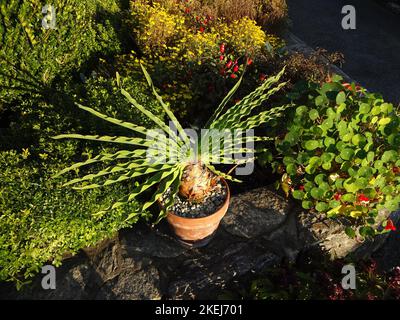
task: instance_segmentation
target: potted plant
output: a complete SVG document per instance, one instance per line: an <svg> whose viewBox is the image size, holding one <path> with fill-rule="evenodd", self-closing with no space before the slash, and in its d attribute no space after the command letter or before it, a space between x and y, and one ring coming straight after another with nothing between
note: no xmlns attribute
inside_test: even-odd
<svg viewBox="0 0 400 320"><path fill-rule="evenodd" d="M155 203L159 203L160 211L156 224L165 216L180 240L195 246L203 245L208 242L228 209L230 194L226 180L239 181L231 176L231 171L241 165L253 162L257 151L254 146L254 142L267 141L271 138L252 135L242 135L243 132L249 133L256 127L269 122L282 115L289 105L271 108L253 115L253 111L272 95L281 89L286 83L278 83L284 70L275 76L265 80L261 86L226 111L225 108L240 85L242 77L235 85L219 105L205 126L208 130L202 129L198 140L193 138L194 130L184 130L170 109L157 92L146 69L142 65L142 70L153 93L164 110L170 121L169 125L141 105L126 90L120 89L128 102L156 124L157 130L142 127L104 115L88 107L77 105L82 109L104 120L132 131L134 135L129 137L123 136L112 137L95 135L65 134L54 137L56 139L68 138L92 140L101 142L118 143L128 147L113 154L101 154L85 161L77 163L59 172L56 176L91 164L104 162L113 163L101 170L70 181L64 185L75 185L74 189L81 190L102 187L112 184L134 180L137 185L132 192L97 214L101 215L130 201L151 188L155 188L155 192L143 206L144 211ZM233 166L229 173L224 173L214 168L216 163ZM202 142L214 139L211 145ZM236 157L246 152L248 157ZM118 73L116 81L120 84ZM214 203L207 207L205 203ZM215 134L219 134L216 140Z"/></svg>

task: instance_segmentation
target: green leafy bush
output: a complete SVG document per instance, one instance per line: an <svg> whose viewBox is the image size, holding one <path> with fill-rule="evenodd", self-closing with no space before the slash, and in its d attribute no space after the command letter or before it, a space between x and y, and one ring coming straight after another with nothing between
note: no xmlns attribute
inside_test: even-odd
<svg viewBox="0 0 400 320"><path fill-rule="evenodd" d="M13 0L0 2L0 102L10 102L19 97L32 99L35 95L46 96L52 91L53 80L64 81L74 72L82 67L86 67L87 62L99 55L106 55L120 51L120 43L118 35L113 27L114 20L120 9L116 0L90 0L86 1L72 0L61 0L53 1L56 17L56 29L43 29L42 24L43 15L41 10L49 1L36 0L24 1Z"/></svg>
<svg viewBox="0 0 400 320"><path fill-rule="evenodd" d="M239 14L237 19L231 20L205 9L198 1L168 0L146 1L136 0L131 2L133 33L137 49L131 60L132 71L140 74L139 62L146 66L155 82L156 87L160 89L164 100L170 103L173 110L178 111L177 115L179 119L198 119L200 123L212 113L215 101L221 100L226 94L237 78L247 69L245 85L238 94L241 98L256 88L260 83L259 77L261 72L267 73L266 66L278 49L282 47L284 43L281 39L274 35L266 33L257 23L245 14Z"/></svg>
<svg viewBox="0 0 400 320"><path fill-rule="evenodd" d="M63 160L54 155L42 154L36 154L25 148L21 154L14 151L0 151L0 281L15 281L19 287L39 271L41 266L50 261L55 265L59 265L64 254L69 253L73 254L83 247L94 245L99 241L111 236L120 229L132 225L141 217L147 217L147 212L138 212L138 204L134 201L113 211L112 214L99 218L92 215L102 207L110 205L112 201L131 189L131 185L120 185L109 188L106 193L100 190L94 190L83 193L59 187L65 180L50 179L63 166ZM62 144L58 143L64 151L64 156L72 158L77 151L75 143L68 142ZM132 212L131 218L127 219Z"/></svg>
<svg viewBox="0 0 400 320"><path fill-rule="evenodd" d="M374 234L375 219L379 209L398 210L400 202L400 119L392 104L386 102L380 97L354 85L343 86L341 77L335 77L333 81L306 93L307 99L301 102L287 125L287 131L276 140L276 148L282 159L273 163L275 170L283 174L282 187L296 199L301 200L303 208L327 214L329 218L340 216L355 219L364 226L359 230L362 236ZM355 234L348 229L350 236Z"/></svg>
<svg viewBox="0 0 400 320"><path fill-rule="evenodd" d="M95 109L109 116L131 122L140 125L153 125L152 121L151 121L135 108L126 102L126 100L121 94L116 78L108 78L101 76L97 77L93 77L87 80L84 86L85 91L81 103L89 104ZM130 76L128 76L121 79L120 85L133 95L140 104L145 105L147 110L155 114L162 119L165 114L164 110L156 100L149 89L147 84Z"/></svg>

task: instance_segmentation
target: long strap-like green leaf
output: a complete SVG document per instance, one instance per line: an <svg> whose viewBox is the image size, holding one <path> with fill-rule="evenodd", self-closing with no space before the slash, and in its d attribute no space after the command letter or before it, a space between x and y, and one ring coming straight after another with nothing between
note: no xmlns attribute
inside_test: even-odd
<svg viewBox="0 0 400 320"><path fill-rule="evenodd" d="M183 171L181 167L178 167L173 173L161 181L161 182L157 190L152 196L150 200L144 204L143 209L144 210L148 209L151 205L155 203L171 186L176 179L181 175L182 171Z"/></svg>
<svg viewBox="0 0 400 320"><path fill-rule="evenodd" d="M182 145L183 144L181 139L160 119L152 113L139 104L128 92L121 88L121 92L131 104L135 107L145 115L159 127L166 133L168 134L172 142L173 142L178 145Z"/></svg>
<svg viewBox="0 0 400 320"><path fill-rule="evenodd" d="M270 121L272 121L284 115L284 111L289 108L293 106L293 104L288 104L282 106L273 108L269 110L265 111L251 117L250 117L243 121L234 125L233 124L233 128L245 128L250 129L255 128L261 125Z"/></svg>
<svg viewBox="0 0 400 320"><path fill-rule="evenodd" d="M242 119L247 116L258 106L265 101L271 96L282 88L287 83L280 83L277 87L270 90L266 93L263 93L279 81L285 71L284 67L277 75L269 78L260 86L252 92L245 97L239 102L231 108L227 110L227 112L213 122L210 126L212 128L230 128L230 125L238 122Z"/></svg>
<svg viewBox="0 0 400 320"><path fill-rule="evenodd" d="M124 159L139 158L145 156L147 151L142 149L138 149L133 151L121 150L113 154L101 154L82 162L76 163L60 171L55 175L54 174L53 178L56 178L66 173L67 172L78 169L81 167L91 164L99 162L113 161L114 160Z"/></svg>
<svg viewBox="0 0 400 320"><path fill-rule="evenodd" d="M140 134L142 134L146 136L148 134L148 130L144 127L138 126L129 122L124 121L111 117L110 117L95 110L89 107L84 106L80 104L76 104L79 108L84 110L105 121L121 126L136 132Z"/></svg>
<svg viewBox="0 0 400 320"><path fill-rule="evenodd" d="M166 217L169 210L175 202L175 199L179 190L180 185L182 176L183 170L181 170L175 179L170 187L170 192L167 199L165 200L158 217L155 223L153 224L157 224L165 217Z"/></svg>
<svg viewBox="0 0 400 320"><path fill-rule="evenodd" d="M261 105L264 101L268 100L272 95L279 91L283 87L287 84L285 83L281 83L276 87L268 91L267 93L263 94L259 97L244 107L240 108L238 108L234 114L227 118L222 121L218 122L218 128L231 128L233 124L237 124L238 122L242 121L242 119L250 115L254 109Z"/></svg>
<svg viewBox="0 0 400 320"><path fill-rule="evenodd" d="M235 94L239 87L243 79L244 72L242 75L235 85L229 92L217 108L212 116L211 116L206 125L205 128L207 128L211 127L211 125L220 115L224 109L226 105L230 100L234 94Z"/></svg>
<svg viewBox="0 0 400 320"><path fill-rule="evenodd" d="M148 167L148 163L144 160L142 159L138 159L122 164L109 166L95 173L88 174L82 177L76 178L69 181L62 186L66 186L91 180L108 175L144 167Z"/></svg>
<svg viewBox="0 0 400 320"><path fill-rule="evenodd" d="M132 201L139 195L167 177L175 173L175 171L180 169L177 165L169 170L158 172L154 175L149 178L143 183L132 191L129 195L124 197L113 204L109 207L94 214L96 216L100 216L109 211L113 210L126 204Z"/></svg>
<svg viewBox="0 0 400 320"><path fill-rule="evenodd" d="M234 178L233 177L218 170L212 165L210 163L206 163L207 168L209 168L212 172L218 176L231 181L240 183L243 182L239 180Z"/></svg>
<svg viewBox="0 0 400 320"><path fill-rule="evenodd" d="M155 87L149 74L143 65L140 63L141 68L150 87L151 88L153 93L158 101L159 102L166 113L177 129L182 138L185 143L190 143L190 139L189 138L183 129L180 123L177 119L173 113L169 108L164 102L162 98L157 92Z"/></svg>
<svg viewBox="0 0 400 320"><path fill-rule="evenodd" d="M142 138L131 137L117 136L106 136L92 135L70 134L63 134L53 137L53 139L75 139L90 140L94 141L103 142L117 143L133 145L143 147L149 147L155 142Z"/></svg>
<svg viewBox="0 0 400 320"><path fill-rule="evenodd" d="M73 187L73 189L80 190L82 190L98 188L129 180L142 176L150 174L155 172L167 170L171 168L171 166L165 165L161 165L157 167L144 167L131 171L127 174L123 174L115 178L111 178L99 183L95 183L88 185L87 185L80 187Z"/></svg>

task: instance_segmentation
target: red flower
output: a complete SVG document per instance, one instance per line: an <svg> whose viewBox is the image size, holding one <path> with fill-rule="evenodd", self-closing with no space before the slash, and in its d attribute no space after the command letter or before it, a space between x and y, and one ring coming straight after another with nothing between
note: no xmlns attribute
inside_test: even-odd
<svg viewBox="0 0 400 320"><path fill-rule="evenodd" d="M237 78L237 75L233 73L229 76L233 79Z"/></svg>
<svg viewBox="0 0 400 320"><path fill-rule="evenodd" d="M299 190L304 191L305 189L304 185L300 185L299 188Z"/></svg>
<svg viewBox="0 0 400 320"><path fill-rule="evenodd" d="M223 61L225 57L222 55L220 55L219 60L222 61Z"/></svg>
<svg viewBox="0 0 400 320"><path fill-rule="evenodd" d="M368 202L366 203L370 202L370 199L366 196L364 194L360 194L358 197L358 201L361 202Z"/></svg>
<svg viewBox="0 0 400 320"><path fill-rule="evenodd" d="M202 25L199 29L199 30L201 33L205 31L205 29Z"/></svg>
<svg viewBox="0 0 400 320"><path fill-rule="evenodd" d="M253 62L254 61L250 58L248 58L247 61L247 65L250 66Z"/></svg>
<svg viewBox="0 0 400 320"><path fill-rule="evenodd" d="M266 74L262 73L261 73L259 77L260 81L264 81L266 78Z"/></svg>
<svg viewBox="0 0 400 320"><path fill-rule="evenodd" d="M338 201L341 199L342 195L340 193L336 193L335 195L334 193L334 198L337 202Z"/></svg>
<svg viewBox="0 0 400 320"><path fill-rule="evenodd" d="M220 47L220 53L222 53L222 55L225 51L225 44L221 44Z"/></svg>
<svg viewBox="0 0 400 320"><path fill-rule="evenodd" d="M235 72L239 71L239 66L237 65L235 65L233 69L233 72Z"/></svg>
<svg viewBox="0 0 400 320"><path fill-rule="evenodd" d="M226 65L226 69L227 67L228 69L232 67L233 63L231 59Z"/></svg>
<svg viewBox="0 0 400 320"><path fill-rule="evenodd" d="M390 219L388 219L386 225L385 230L396 231L396 228L392 220Z"/></svg>
<svg viewBox="0 0 400 320"><path fill-rule="evenodd" d="M352 90L352 87L350 83L342 83L342 86L348 90Z"/></svg>

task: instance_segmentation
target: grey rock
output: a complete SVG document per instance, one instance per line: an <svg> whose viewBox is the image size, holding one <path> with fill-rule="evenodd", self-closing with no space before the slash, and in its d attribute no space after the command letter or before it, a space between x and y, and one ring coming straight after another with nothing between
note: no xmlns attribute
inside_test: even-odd
<svg viewBox="0 0 400 320"><path fill-rule="evenodd" d="M308 233L307 241L309 245L317 244L330 255L332 259L341 258L345 257L351 254L355 259L363 259L370 258L374 252L382 246L389 234L380 235L371 240L366 240L358 236L354 239L348 237L345 231L347 225L342 221L338 219L321 219L317 221L308 213L299 214L299 223L303 232ZM386 210L381 210L377 218L376 228L382 222L390 217L395 223L400 220L399 212L391 213Z"/></svg>
<svg viewBox="0 0 400 320"><path fill-rule="evenodd" d="M230 234L250 239L271 232L282 224L285 220L289 212L291 207L285 199L269 189L270 188L260 188L239 195L232 198L230 206L227 213L222 222L222 225Z"/></svg>
<svg viewBox="0 0 400 320"><path fill-rule="evenodd" d="M183 254L185 250L175 239L170 236L167 230L160 231L156 229L149 229L145 230L139 229L134 232L125 232L121 239L121 246L123 250L123 255L126 257L140 253L147 257L156 258L175 258Z"/></svg>
<svg viewBox="0 0 400 320"><path fill-rule="evenodd" d="M156 267L155 267L149 263L145 266L138 264L137 260L141 261L141 259L136 259L132 258L130 259L126 259L120 267L120 270L116 276L104 282L95 297L95 299L106 300L116 299L117 300L153 300L161 298L160 283L159 273Z"/></svg>

